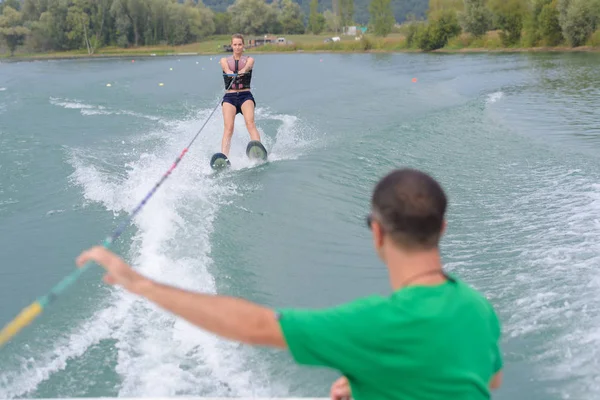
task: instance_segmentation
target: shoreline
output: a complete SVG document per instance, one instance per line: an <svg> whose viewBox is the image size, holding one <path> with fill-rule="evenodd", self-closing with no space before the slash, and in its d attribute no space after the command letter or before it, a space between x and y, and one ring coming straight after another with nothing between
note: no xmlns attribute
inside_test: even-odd
<svg viewBox="0 0 600 400"><path fill-rule="evenodd" d="M592 46L570 47L559 46L555 47L506 48L445 48L427 52L417 49L381 49L359 50L337 49L307 50L300 49L294 50L266 50L246 49L245 54L285 54L308 53L320 54L327 53L331 54L338 53L401 53L462 54L466 53L475 54L498 53L600 53L600 46L596 47ZM90 55L86 54L60 53L45 53L9 56L0 56L0 63L7 62L41 61L48 60L72 60L79 59L83 60L117 58L135 58L172 57L226 55L231 53L219 51L180 52L164 50L154 54L150 48L147 53L138 48L139 50L129 52L101 53Z"/></svg>
<svg viewBox="0 0 600 400"><path fill-rule="evenodd" d="M600 53L600 46L597 47L591 46L569 47L563 46L558 46L554 47L540 47L518 48L472 48L448 49L441 49L433 51L432 53L491 53L489 52L498 53L557 53L561 52L568 53Z"/></svg>

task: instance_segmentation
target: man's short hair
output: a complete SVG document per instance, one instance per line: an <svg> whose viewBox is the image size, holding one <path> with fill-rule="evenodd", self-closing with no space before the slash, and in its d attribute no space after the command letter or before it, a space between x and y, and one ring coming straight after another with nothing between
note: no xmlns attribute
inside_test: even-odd
<svg viewBox="0 0 600 400"><path fill-rule="evenodd" d="M386 234L390 236L399 247L411 250L426 250L438 247L442 232L447 204L447 198L443 190L437 181L428 175L420 171L412 169L397 169L385 176L377 183L372 196L372 218L378 221L382 226Z"/></svg>

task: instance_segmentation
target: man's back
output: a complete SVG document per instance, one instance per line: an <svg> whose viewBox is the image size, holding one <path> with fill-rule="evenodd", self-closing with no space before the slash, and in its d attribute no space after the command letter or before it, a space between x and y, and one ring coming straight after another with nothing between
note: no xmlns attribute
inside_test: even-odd
<svg viewBox="0 0 600 400"><path fill-rule="evenodd" d="M485 298L460 280L452 279L442 284L431 286L409 286L394 293L389 297L371 296L332 309L317 311L281 310L281 325L290 349L297 363L327 366L340 370L350 381L353 398L358 399L489 399L489 380L501 368L502 360L498 346L500 327L495 312Z"/></svg>

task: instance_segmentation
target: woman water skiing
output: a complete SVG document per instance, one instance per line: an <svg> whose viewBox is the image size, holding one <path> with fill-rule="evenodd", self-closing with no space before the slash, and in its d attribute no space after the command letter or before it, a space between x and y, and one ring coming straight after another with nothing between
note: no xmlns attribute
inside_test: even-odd
<svg viewBox="0 0 600 400"><path fill-rule="evenodd" d="M222 109L224 121L224 131L222 140L221 151L224 155L228 157L234 126L235 117L239 112L243 115L247 129L250 135L251 140L260 142L260 135L256 127L254 119L254 114L256 103L252 94L250 85L252 76L252 70L254 66L254 58L243 55L244 47L244 39L242 34L233 34L231 41L231 46L233 50L232 56L222 58L220 62L224 75L225 88L228 89L223 98L222 105ZM230 76L236 74L236 77Z"/></svg>

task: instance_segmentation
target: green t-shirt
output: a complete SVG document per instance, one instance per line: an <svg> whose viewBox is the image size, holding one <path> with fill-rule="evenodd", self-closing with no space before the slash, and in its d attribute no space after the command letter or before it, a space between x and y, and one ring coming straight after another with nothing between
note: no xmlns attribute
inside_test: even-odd
<svg viewBox="0 0 600 400"><path fill-rule="evenodd" d="M339 306L322 310L308 310L286 309L279 310L281 328L293 357L298 364L329 367L339 370L350 382L353 398L373 400L382 399L423 400L430 399L476 400L490 398L489 383L494 374L502 368L502 358L499 346L501 332L499 320L491 305L483 296L463 282L453 277L448 282L433 286L410 286L397 291L388 297L370 296Z"/></svg>

